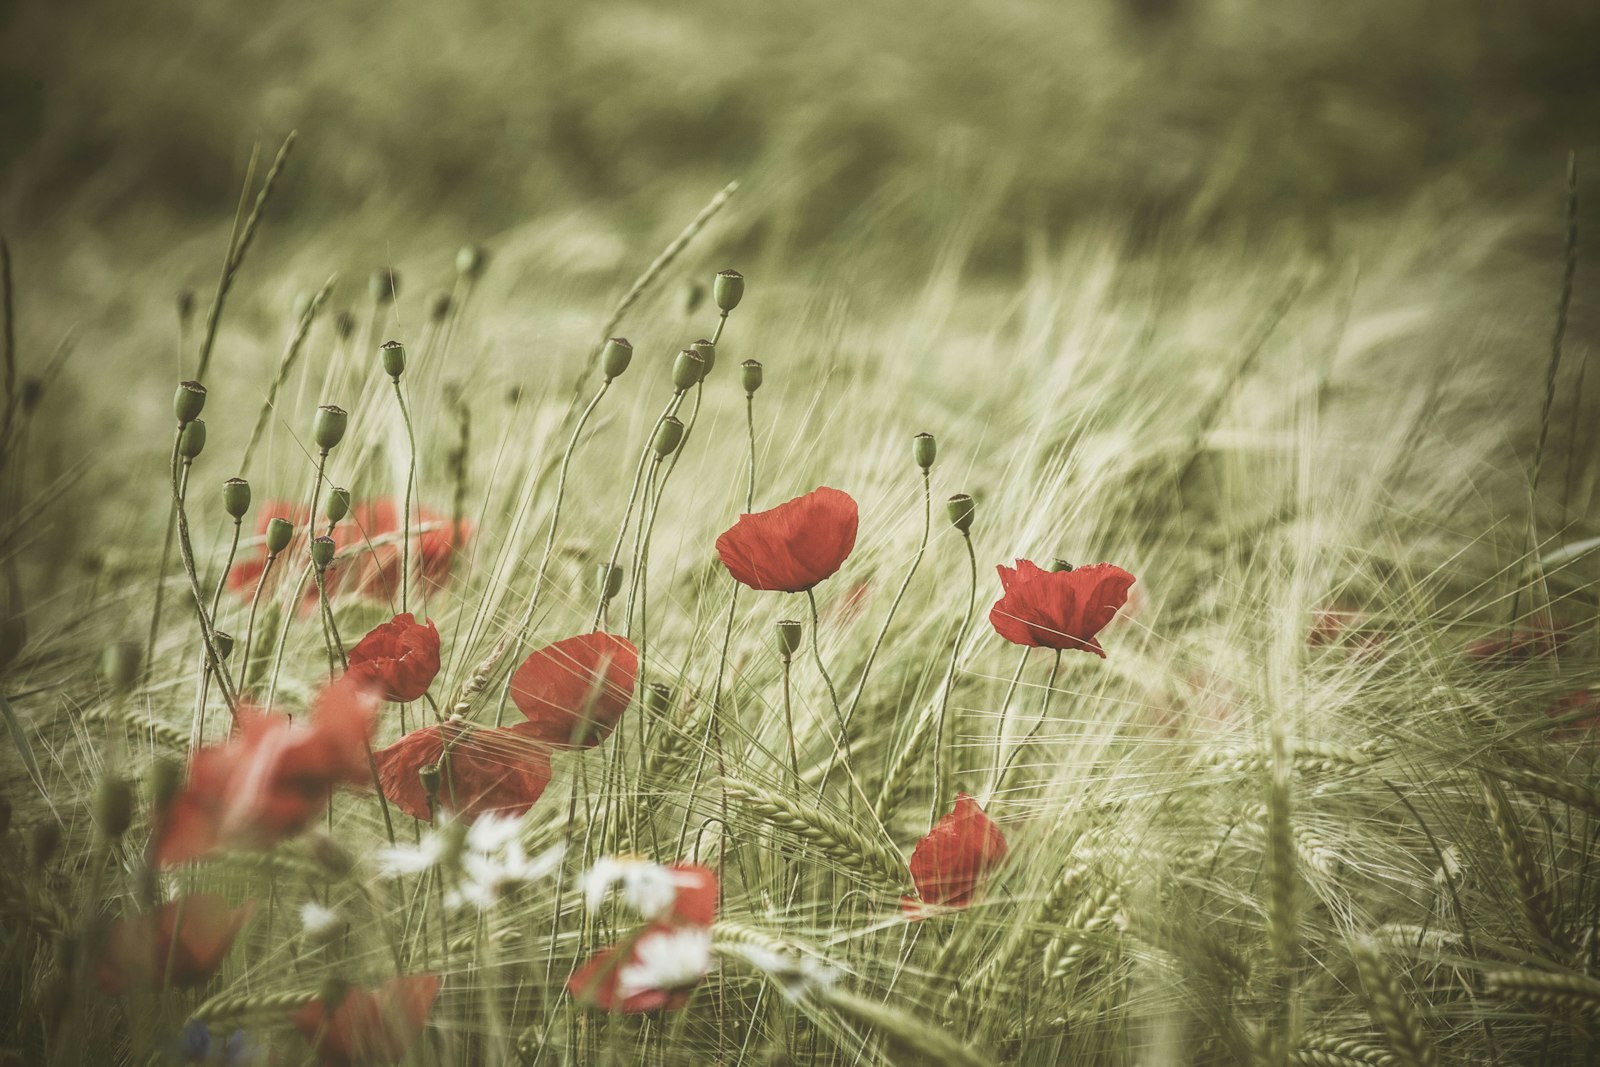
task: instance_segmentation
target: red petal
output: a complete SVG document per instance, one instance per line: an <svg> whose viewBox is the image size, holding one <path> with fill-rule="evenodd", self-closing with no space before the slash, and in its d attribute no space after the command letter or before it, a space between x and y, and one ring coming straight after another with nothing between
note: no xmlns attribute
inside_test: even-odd
<svg viewBox="0 0 1600 1067"><path fill-rule="evenodd" d="M922 904L961 908L971 904L991 871L1002 863L1008 852L1008 845L998 826L985 814L972 797L962 793L958 797L951 813L942 818L916 846L909 865Z"/></svg>
<svg viewBox="0 0 1600 1067"><path fill-rule="evenodd" d="M1017 569L1008 579L1005 568L1000 568L1004 595L991 607L990 620L997 633L1010 642L1026 646L1089 651L1104 658L1105 654L1096 637L1122 607L1135 580L1128 572L1109 564L1094 564L1070 571L1046 572L1027 560L1017 560Z"/></svg>
<svg viewBox="0 0 1600 1067"><path fill-rule="evenodd" d="M521 727L495 729L453 723L417 729L375 755L385 796L405 813L422 820L430 820L427 795L419 777L423 767L441 763L440 806L470 819L487 812L518 816L531 808L548 786L552 772L547 747L525 736ZM452 740L446 757L446 737Z"/></svg>
<svg viewBox="0 0 1600 1067"><path fill-rule="evenodd" d="M709 927L715 920L718 908L719 891L716 873L708 867L686 864L673 864L667 868L677 876L678 887L670 915L678 922L691 925Z"/></svg>
<svg viewBox="0 0 1600 1067"><path fill-rule="evenodd" d="M386 701L407 702L419 699L425 694L440 669L440 636L431 619L425 626L416 622L412 614L404 613L374 628L349 650L348 658L351 671L360 670L376 682Z"/></svg>
<svg viewBox="0 0 1600 1067"><path fill-rule="evenodd" d="M136 985L159 989L168 984L179 989L202 985L217 973L235 938L256 909L253 901L233 909L223 897L215 894L194 894L165 904L153 911L121 920L111 927L97 978L100 990L111 995Z"/></svg>
<svg viewBox="0 0 1600 1067"><path fill-rule="evenodd" d="M716 540L718 555L735 580L753 589L793 592L805 591L835 574L854 548L858 526L858 506L847 493L828 487L822 487L769 510L743 515Z"/></svg>
<svg viewBox="0 0 1600 1067"><path fill-rule="evenodd" d="M343 1067L352 1064L394 1064L401 1061L422 1032L442 982L437 975L396 976L372 991L359 987L350 988L341 1002L329 1014L321 1000L313 1000L291 1013L291 1022L314 1046L323 1063Z"/></svg>
<svg viewBox="0 0 1600 1067"><path fill-rule="evenodd" d="M631 702L637 679L638 651L625 637L599 632L564 639L532 653L514 673L511 684L511 698L530 722L520 731L545 743L565 747L593 747L607 737Z"/></svg>

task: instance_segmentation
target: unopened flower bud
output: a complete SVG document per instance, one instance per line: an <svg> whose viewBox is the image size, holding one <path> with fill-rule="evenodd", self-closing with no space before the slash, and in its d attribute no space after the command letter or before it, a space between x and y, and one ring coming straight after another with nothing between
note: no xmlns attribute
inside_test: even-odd
<svg viewBox="0 0 1600 1067"><path fill-rule="evenodd" d="M713 285L713 295L719 309L725 313L733 310L738 306L744 293L745 283L744 276L736 270L728 269L720 272L716 275Z"/></svg>
<svg viewBox="0 0 1600 1067"><path fill-rule="evenodd" d="M680 351L675 359L672 370L673 385L678 392L685 392L699 382L704 374L705 366L703 358L691 349L686 348Z"/></svg>
<svg viewBox="0 0 1600 1067"><path fill-rule="evenodd" d="M618 337L607 340L601 358L603 374L608 380L616 378L626 371L630 364L633 356L633 347L627 339Z"/></svg>
<svg viewBox="0 0 1600 1067"><path fill-rule="evenodd" d="M761 386L763 382L763 365L756 359L746 359L741 364L741 384L748 397L752 396Z"/></svg>
<svg viewBox="0 0 1600 1067"><path fill-rule="evenodd" d="M948 499L947 510L952 525L961 533L966 534L970 531L975 516L976 504L973 498L967 494L955 494Z"/></svg>
<svg viewBox="0 0 1600 1067"><path fill-rule="evenodd" d="M369 281L369 292L374 302L380 306L386 305L397 299L400 283L400 274L391 268L380 268L374 272Z"/></svg>
<svg viewBox="0 0 1600 1067"><path fill-rule="evenodd" d="M282 552L290 545L294 532L294 526L289 519L281 517L274 517L269 520L266 531L265 542L269 555L276 555Z"/></svg>
<svg viewBox="0 0 1600 1067"><path fill-rule="evenodd" d="M659 425L652 444L658 459L664 459L672 454L678 447L684 435L684 427L681 421L673 416L666 416Z"/></svg>
<svg viewBox="0 0 1600 1067"><path fill-rule="evenodd" d="M177 795L183 784L184 773L182 765L173 759L158 757L147 768L145 776L145 791L152 810L159 817L165 812Z"/></svg>
<svg viewBox="0 0 1600 1067"><path fill-rule="evenodd" d="M716 357L716 344L708 339L701 339L693 342L690 347L703 361L702 379L709 375L714 368Z"/></svg>
<svg viewBox="0 0 1600 1067"><path fill-rule="evenodd" d="M657 715L664 715L669 709L672 703L673 695L671 687L659 682L648 683L645 698L645 704L648 710Z"/></svg>
<svg viewBox="0 0 1600 1067"><path fill-rule="evenodd" d="M608 602L620 592L623 584L624 576L622 568L603 563L596 565L595 572L596 585L602 590L603 599Z"/></svg>
<svg viewBox="0 0 1600 1067"><path fill-rule="evenodd" d="M430 807L436 807L442 780L441 769L437 763L432 763L424 766L418 772L420 782L423 788Z"/></svg>
<svg viewBox="0 0 1600 1067"><path fill-rule="evenodd" d="M44 869L55 857L61 844L62 836L60 825L52 820L36 824L32 829L29 836L29 852L31 861L36 871Z"/></svg>
<svg viewBox="0 0 1600 1067"><path fill-rule="evenodd" d="M348 340L353 334L356 327L356 319L352 312L347 309L339 312L335 317L334 323L337 336L342 340Z"/></svg>
<svg viewBox="0 0 1600 1067"><path fill-rule="evenodd" d="M335 487L330 490L325 507L325 517L330 524L336 524L344 519L349 512L351 505L351 494L347 488Z"/></svg>
<svg viewBox="0 0 1600 1067"><path fill-rule="evenodd" d="M309 554L313 563L319 571L325 570L333 561L336 549L336 544L331 536L320 536L312 539L309 546Z"/></svg>
<svg viewBox="0 0 1600 1067"><path fill-rule="evenodd" d="M233 477L223 483L223 501L226 512L236 521L241 520L249 512L252 498L250 484L245 478Z"/></svg>
<svg viewBox="0 0 1600 1067"><path fill-rule="evenodd" d="M94 797L93 813L95 823L105 840L119 840L131 825L133 817L134 791L132 785L124 779L113 776L101 780Z"/></svg>
<svg viewBox="0 0 1600 1067"><path fill-rule="evenodd" d="M1064 560L1058 559L1054 559L1048 569L1052 572L1068 572L1074 569L1073 565Z"/></svg>
<svg viewBox="0 0 1600 1067"><path fill-rule="evenodd" d="M436 294L430 307L430 316L436 323L445 320L449 315L452 305L452 298L450 292L441 292Z"/></svg>
<svg viewBox="0 0 1600 1067"><path fill-rule="evenodd" d="M218 656L223 660L228 659L235 646L236 642L232 635L224 631L217 630L212 634Z"/></svg>
<svg viewBox="0 0 1600 1067"><path fill-rule="evenodd" d="M143 649L139 642L132 640L119 640L111 643L104 651L102 661L103 676L110 687L114 692L129 692L138 681L143 657Z"/></svg>
<svg viewBox="0 0 1600 1067"><path fill-rule="evenodd" d="M383 369L394 379L398 380L405 371L407 362L406 351L403 344L397 340L390 340L383 343L380 349L380 356Z"/></svg>
<svg viewBox="0 0 1600 1067"><path fill-rule="evenodd" d="M803 639L803 625L799 620L785 619L776 622L776 632L780 651L785 658L792 656L800 647Z"/></svg>
<svg viewBox="0 0 1600 1067"><path fill-rule="evenodd" d="M923 432L917 434L913 440L913 453L915 461L920 468L926 471L932 467L935 461L937 453L937 443L935 438L931 433Z"/></svg>
<svg viewBox="0 0 1600 1067"><path fill-rule="evenodd" d="M457 272L469 280L474 281L481 277L488 265L489 255L485 248L476 244L470 244L462 247L458 252L455 263Z"/></svg>
<svg viewBox="0 0 1600 1067"><path fill-rule="evenodd" d="M184 460L193 461L203 452L206 442L206 423L200 419L195 419L185 424L179 436L179 454Z"/></svg>
<svg viewBox="0 0 1600 1067"><path fill-rule="evenodd" d="M329 452L341 442L348 424L348 411L335 405L323 405L318 407L313 422L313 439L322 452Z"/></svg>
<svg viewBox="0 0 1600 1067"><path fill-rule="evenodd" d="M204 408L207 396L207 389L199 381L182 381L177 388L174 399L174 413L177 421L180 425L188 423L199 417Z"/></svg>

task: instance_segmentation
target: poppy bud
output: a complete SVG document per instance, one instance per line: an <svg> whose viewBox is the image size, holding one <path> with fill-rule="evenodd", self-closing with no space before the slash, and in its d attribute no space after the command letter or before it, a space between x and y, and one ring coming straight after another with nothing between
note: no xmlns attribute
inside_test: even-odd
<svg viewBox="0 0 1600 1067"><path fill-rule="evenodd" d="M143 655L142 646L135 640L121 640L109 644L103 653L102 668L105 679L113 690L119 692L131 691L138 679Z"/></svg>
<svg viewBox="0 0 1600 1067"><path fill-rule="evenodd" d="M96 791L93 804L94 822L106 840L118 840L132 824L134 795L132 785L121 777L108 777L101 781Z"/></svg>
<svg viewBox="0 0 1600 1067"><path fill-rule="evenodd" d="M179 454L184 460L191 461L197 458L202 453L206 443L206 426L204 420L194 419L184 425L179 437Z"/></svg>
<svg viewBox="0 0 1600 1067"><path fill-rule="evenodd" d="M489 255L486 249L476 244L467 244L459 250L455 262L458 273L470 280L475 281L485 272L489 259Z"/></svg>
<svg viewBox="0 0 1600 1067"><path fill-rule="evenodd" d="M338 445L344 436L348 423L348 411L335 405L323 405L318 407L313 422L313 438L318 447L325 453L330 451Z"/></svg>
<svg viewBox="0 0 1600 1067"><path fill-rule="evenodd" d="M677 449L683 438L684 428L682 422L673 416L666 416L657 428L653 444L658 459L665 459Z"/></svg>
<svg viewBox="0 0 1600 1067"><path fill-rule="evenodd" d="M763 365L755 359L747 359L741 363L741 383L748 396L752 396L761 386L763 382Z"/></svg>
<svg viewBox="0 0 1600 1067"><path fill-rule="evenodd" d="M176 311L181 324L186 324L191 320L194 313L196 298L193 290L184 289L177 292L175 296Z"/></svg>
<svg viewBox="0 0 1600 1067"><path fill-rule="evenodd" d="M145 788L152 810L158 814L164 813L182 787L184 774L182 766L175 760L157 757L147 768L145 778Z"/></svg>
<svg viewBox="0 0 1600 1067"><path fill-rule="evenodd" d="M431 318L436 322L442 322L449 314L452 304L451 294L447 292L439 292L434 298L430 308Z"/></svg>
<svg viewBox="0 0 1600 1067"><path fill-rule="evenodd" d="M713 285L713 295L719 309L725 313L731 311L738 306L743 296L745 285L744 276L736 270L728 269L720 272L716 275Z"/></svg>
<svg viewBox="0 0 1600 1067"><path fill-rule="evenodd" d="M704 359L691 349L686 349L680 351L675 359L672 371L672 378L675 389L682 394L703 379L705 368Z"/></svg>
<svg viewBox="0 0 1600 1067"><path fill-rule="evenodd" d="M969 494L955 494L948 499L947 510L952 525L959 531L965 535L970 531L975 516L976 502Z"/></svg>
<svg viewBox="0 0 1600 1067"><path fill-rule="evenodd" d="M369 292L376 305L383 306L397 299L400 282L400 274L391 268L380 268L374 272L369 281Z"/></svg>
<svg viewBox="0 0 1600 1067"><path fill-rule="evenodd" d="M269 554L274 556L284 551L289 545L294 533L294 526L288 519L281 517L273 517L268 521L265 542Z"/></svg>
<svg viewBox="0 0 1600 1067"><path fill-rule="evenodd" d="M603 373L608 380L616 378L626 371L630 364L633 354L633 347L627 339L618 337L609 339L604 348L601 361Z"/></svg>
<svg viewBox="0 0 1600 1067"><path fill-rule="evenodd" d="M671 706L673 693L670 687L662 683L657 682L648 684L645 696L645 704L648 710L658 715L664 715Z"/></svg>
<svg viewBox="0 0 1600 1067"><path fill-rule="evenodd" d="M936 440L932 434L925 432L917 434L913 440L913 453L915 461L920 468L926 471L932 467L935 461L937 453L937 445Z"/></svg>
<svg viewBox="0 0 1600 1067"><path fill-rule="evenodd" d="M35 870L42 870L52 861L58 852L62 837L60 826L55 822L42 822L34 826L30 834L29 853Z"/></svg>
<svg viewBox="0 0 1600 1067"><path fill-rule="evenodd" d="M182 381L177 388L174 400L174 411L177 421L181 425L186 424L199 417L204 408L207 396L207 389L199 381Z"/></svg>
<svg viewBox="0 0 1600 1067"><path fill-rule="evenodd" d="M432 763L424 766L418 772L420 782L428 801L430 808L436 807L442 779L441 769L437 763Z"/></svg>
<svg viewBox="0 0 1600 1067"><path fill-rule="evenodd" d="M320 536L312 539L309 548L309 554L312 561L319 571L324 570L332 563L335 554L336 544L332 538L327 536Z"/></svg>
<svg viewBox="0 0 1600 1067"><path fill-rule="evenodd" d="M780 650L785 659L791 657L801 646L803 635L803 625L799 620L785 619L776 622L776 631Z"/></svg>
<svg viewBox="0 0 1600 1067"><path fill-rule="evenodd" d="M1074 569L1072 564L1060 559L1054 559L1048 569L1052 572L1068 572Z"/></svg>
<svg viewBox="0 0 1600 1067"><path fill-rule="evenodd" d="M235 640L232 635L224 631L218 630L213 632L213 638L217 653L220 659L224 660L228 659L235 646Z"/></svg>
<svg viewBox="0 0 1600 1067"><path fill-rule="evenodd" d="M336 334L342 340L347 340L353 335L356 325L355 315L347 309L339 312L336 316L334 322Z"/></svg>
<svg viewBox="0 0 1600 1067"><path fill-rule="evenodd" d="M708 339L700 339L692 343L690 347L703 361L702 379L710 374L714 368L716 356L716 345Z"/></svg>
<svg viewBox="0 0 1600 1067"><path fill-rule="evenodd" d="M403 344L396 340L390 340L383 343L380 349L380 355L383 368L393 379L398 380L406 369L406 352Z"/></svg>
<svg viewBox="0 0 1600 1067"><path fill-rule="evenodd" d="M325 507L325 517L330 524L336 524L344 519L350 510L351 502L351 494L347 488L337 487L331 489Z"/></svg>
<svg viewBox="0 0 1600 1067"><path fill-rule="evenodd" d="M624 577L622 569L606 564L597 564L595 570L595 577L596 585L602 590L604 599L608 602L620 592L623 584Z"/></svg>
<svg viewBox="0 0 1600 1067"><path fill-rule="evenodd" d="M230 516L238 522L249 512L252 500L250 483L245 478L233 477L223 483L223 501L225 509Z"/></svg>

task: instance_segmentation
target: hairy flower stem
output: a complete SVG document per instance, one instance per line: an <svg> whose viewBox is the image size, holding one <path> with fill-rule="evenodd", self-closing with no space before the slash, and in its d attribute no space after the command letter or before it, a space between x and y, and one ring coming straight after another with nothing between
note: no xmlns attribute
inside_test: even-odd
<svg viewBox="0 0 1600 1067"><path fill-rule="evenodd" d="M180 470L175 464L173 471L172 489L177 521L180 555L190 587L201 631L202 640L210 667L217 674L219 689L232 716L237 720L238 714L236 697L222 667L223 660L218 650L214 631L198 576L187 518L185 499L190 462L185 460Z"/></svg>
<svg viewBox="0 0 1600 1067"><path fill-rule="evenodd" d="M248 670L254 648L253 637L259 604L264 586L273 567L279 557L279 553L270 553L267 558L262 571L256 583L251 602L244 644L242 651L237 688L243 691L249 679Z"/></svg>
<svg viewBox="0 0 1600 1067"><path fill-rule="evenodd" d="M680 391L675 393L653 425L639 458L625 511L607 564L606 577L615 571L620 554L646 472L649 463L654 454L653 443L657 431L667 418L675 413L681 403L684 393ZM606 591L608 582L602 580L592 628L599 629L607 601Z"/></svg>
<svg viewBox="0 0 1600 1067"><path fill-rule="evenodd" d="M784 719L786 729L791 772L797 789L801 787L801 777L796 738L793 721L791 693L791 672L792 656L786 653L782 656L782 669L783 679L782 692Z"/></svg>
<svg viewBox="0 0 1600 1067"><path fill-rule="evenodd" d="M827 687L834 713L835 722L840 731L835 748L834 755L842 759L847 774L854 778L844 732L844 720L836 688L821 656L819 639L820 627L820 616L813 588L805 590L812 620L811 647L813 658L819 672ZM820 784L821 788L826 788L826 775Z"/></svg>
<svg viewBox="0 0 1600 1067"><path fill-rule="evenodd" d="M146 643L144 673L146 678L153 672L155 653L163 608L165 580L170 563L171 551L177 524L177 505L175 501L169 505L169 513L157 575L151 619ZM179 464L179 449L184 426L180 423L173 440L169 467L175 480Z"/></svg>
<svg viewBox="0 0 1600 1067"><path fill-rule="evenodd" d="M955 636L941 696L940 708L936 718L933 752L934 780L931 823L936 822L947 806L946 795L954 775L947 740L949 704L962 643L971 623L976 603L977 572L975 551L970 534L964 530L962 534L969 561L969 600L962 622Z"/></svg>
<svg viewBox="0 0 1600 1067"><path fill-rule="evenodd" d="M1040 713L1038 718L1024 739L1013 749L996 781L993 794L997 795L1002 792L1006 780L1014 766L1017 759L1028 747L1048 719L1048 714L1061 661L1062 653L1058 648L1055 653L1051 669L1046 684Z"/></svg>
<svg viewBox="0 0 1600 1067"><path fill-rule="evenodd" d="M416 478L416 440L412 421L399 378L395 377L391 380L407 434L408 450L407 473L401 522L401 535L402 554L400 611L405 614L409 609L410 561L410 532L412 503Z"/></svg>

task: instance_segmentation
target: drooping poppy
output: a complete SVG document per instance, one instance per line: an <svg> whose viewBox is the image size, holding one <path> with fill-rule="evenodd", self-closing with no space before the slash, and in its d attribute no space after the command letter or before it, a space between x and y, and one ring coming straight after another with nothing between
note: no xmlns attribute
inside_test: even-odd
<svg viewBox="0 0 1600 1067"><path fill-rule="evenodd" d="M976 900L989 876L1006 858L1009 848L1003 833L970 795L960 793L950 813L940 819L914 848L909 866L918 895L902 897L902 908L913 918L923 918L928 907L966 908Z"/></svg>
<svg viewBox="0 0 1600 1067"><path fill-rule="evenodd" d="M362 786L371 782L366 753L379 705L378 696L365 678L348 674L322 690L305 722L260 709L240 708L238 731L225 742L199 749L192 755L187 782L160 817L150 852L158 867L183 862L220 848L265 849L302 831L323 809L340 785Z"/></svg>
<svg viewBox="0 0 1600 1067"><path fill-rule="evenodd" d="M511 699L528 719L525 735L561 747L594 747L608 736L632 700L637 678L638 651L630 641L613 634L597 632L560 640L530 654L511 677Z"/></svg>
<svg viewBox="0 0 1600 1067"><path fill-rule="evenodd" d="M119 920L111 926L97 974L97 983L102 992L114 995L134 987L157 989L165 987L190 988L204 984L217 973L235 938L256 909L253 901L234 909L220 894L198 893L170 901L151 911Z"/></svg>
<svg viewBox="0 0 1600 1067"><path fill-rule="evenodd" d="M807 591L836 573L855 546L859 514L857 504L847 493L828 487L822 487L769 510L741 515L735 524L717 538L716 547L721 560L735 580L752 589L791 592Z"/></svg>
<svg viewBox="0 0 1600 1067"><path fill-rule="evenodd" d="M990 621L997 633L1006 640L1019 645L1091 652L1105 659L1106 654L1096 637L1125 602L1136 578L1118 566L1102 563L1061 571L1047 571L1024 559L1017 559L1015 568L997 566L1004 594L991 608Z"/></svg>
<svg viewBox="0 0 1600 1067"><path fill-rule="evenodd" d="M598 953L573 973L568 982L568 991L580 1001L610 1012L629 1014L681 1009L688 1003L694 987L708 974L712 963L712 933L707 926L663 922L651 923L622 941Z"/></svg>
<svg viewBox="0 0 1600 1067"><path fill-rule="evenodd" d="M1469 643L1463 651L1467 659L1485 666L1506 667L1537 658L1553 658L1572 637L1572 632L1548 622L1537 623L1485 636Z"/></svg>
<svg viewBox="0 0 1600 1067"><path fill-rule="evenodd" d="M521 815L531 808L548 786L552 773L548 747L533 735L527 723L500 730L452 721L415 730L375 754L380 783L388 800L407 814L425 822L431 819L427 792L420 777L423 768L438 765L440 776L437 801L440 808L469 819L491 811L503 815Z"/></svg>
<svg viewBox="0 0 1600 1067"><path fill-rule="evenodd" d="M398 1064L421 1036L442 982L436 974L396 976L372 991L355 985L349 988L337 1005L328 1006L319 997L296 1009L291 1016L292 1025L312 1044L322 1063L328 1067L353 1067L357 1064Z"/></svg>
<svg viewBox="0 0 1600 1067"><path fill-rule="evenodd" d="M425 625L419 624L412 613L403 613L369 631L348 653L349 670L362 672L375 682L384 699L393 702L407 702L420 699L427 691L440 668L440 634L431 619Z"/></svg>

